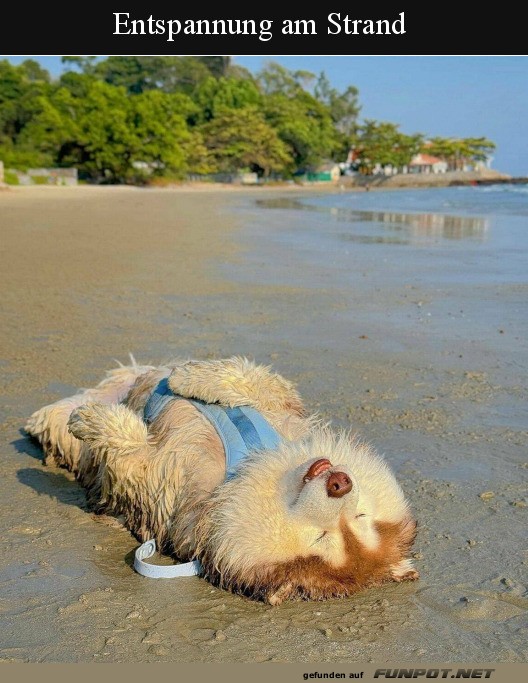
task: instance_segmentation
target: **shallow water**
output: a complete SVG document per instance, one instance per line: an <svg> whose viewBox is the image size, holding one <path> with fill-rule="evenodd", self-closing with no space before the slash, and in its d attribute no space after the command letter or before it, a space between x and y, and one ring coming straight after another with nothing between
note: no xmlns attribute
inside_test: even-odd
<svg viewBox="0 0 528 683"><path fill-rule="evenodd" d="M257 201L258 208L247 221L250 226L244 263L236 271L224 269L226 275L240 283L302 288L335 294L330 311L318 311L317 325L331 325L335 332L328 341L329 345L343 344L345 337L336 327L353 324L357 309L361 309L361 323L365 336L373 326L384 326L384 333L369 337L370 342L384 345L387 350L438 350L448 342L452 353L458 344L469 352L468 344L500 345L501 365L509 365L517 375L519 354L526 356L528 273L528 222L523 214L528 211L528 194L513 185L511 195L501 186L495 194L488 188L457 188L388 192L352 193L303 199L289 197ZM462 215L422 210L429 203L434 208L460 211ZM297 326L292 324L288 332L295 334ZM307 341L306 330L300 334Z"/></svg>

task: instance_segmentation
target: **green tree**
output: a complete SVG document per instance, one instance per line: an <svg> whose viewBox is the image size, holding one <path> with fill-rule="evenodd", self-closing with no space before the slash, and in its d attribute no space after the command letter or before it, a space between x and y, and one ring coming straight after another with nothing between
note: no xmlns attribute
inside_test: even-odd
<svg viewBox="0 0 528 683"><path fill-rule="evenodd" d="M327 107L306 91L300 90L293 96L276 93L265 98L263 104L263 109L267 121L277 132L279 136L287 146L293 159L294 169L306 170L314 168L326 159L332 158L339 148L339 137L334 125Z"/></svg>
<svg viewBox="0 0 528 683"><path fill-rule="evenodd" d="M342 92L332 87L324 72L320 73L314 91L315 97L329 108L331 118L339 132L350 139L357 130L358 126L358 118L361 108L359 104L357 87L349 86Z"/></svg>
<svg viewBox="0 0 528 683"><path fill-rule="evenodd" d="M76 121L77 116L75 100L67 89L59 88L48 96L40 96L35 103L39 109L21 132L17 140L17 148L19 153L28 155L32 151L36 156L32 166L38 158L39 162L35 165L50 166L63 163L64 150L68 143L76 138L77 134Z"/></svg>
<svg viewBox="0 0 528 683"><path fill-rule="evenodd" d="M215 170L222 172L235 172L246 169L258 172L265 177L274 172L282 172L291 165L292 160L285 145L274 130L266 122L262 114L255 107L247 107L240 109L226 110L203 126L201 130Z"/></svg>
<svg viewBox="0 0 528 683"><path fill-rule="evenodd" d="M356 155L361 170L369 175L377 164L384 166L390 165L397 168L407 165L423 145L423 134L406 135L400 132L398 125L387 122L379 122L372 120L367 120L360 128L354 144Z"/></svg>
<svg viewBox="0 0 528 683"><path fill-rule="evenodd" d="M272 61L258 75L257 81L263 93L262 108L268 122L277 132L279 136L288 147L293 160L293 169L305 170L314 168L323 161L338 156L342 141L334 121L328 104L317 98L307 90L315 80L315 75L307 71L292 71Z"/></svg>
<svg viewBox="0 0 528 683"><path fill-rule="evenodd" d="M10 64L6 59L0 62L0 135L4 143L8 140L12 141L23 126L25 117L21 116L22 110L20 106L20 102L27 89L25 86L23 76L21 72Z"/></svg>
<svg viewBox="0 0 528 683"><path fill-rule="evenodd" d="M181 92L189 94L193 92L197 85L211 75L207 63L196 57L156 56L111 56L106 59L97 63L93 70L93 74L98 78L112 85L123 86L131 95L158 89L168 93Z"/></svg>
<svg viewBox="0 0 528 683"><path fill-rule="evenodd" d="M64 65L70 65L75 67L82 73L86 75L92 75L94 72L98 58L95 56L61 56L61 63Z"/></svg>
<svg viewBox="0 0 528 683"><path fill-rule="evenodd" d="M26 62L17 67L13 66L6 60L1 60L0 65L0 137L8 137L14 140L23 128L38 110L38 106L34 100L40 96L49 92L48 83L43 79L34 79L31 67Z"/></svg>
<svg viewBox="0 0 528 683"><path fill-rule="evenodd" d="M438 157L446 161L448 165L449 170L462 170L467 163L473 163L479 161L485 161L492 153L496 147L495 143L485 137L473 138L453 138L433 137L426 142L423 146L422 151Z"/></svg>
<svg viewBox="0 0 528 683"><path fill-rule="evenodd" d="M70 138L64 140L59 156L63 162L74 163L91 178L98 181L117 182L124 182L133 175L133 163L138 143L136 132L130 122L132 115L131 99L127 95L124 88L111 86L102 82L94 81L89 86L85 96L81 98L74 98L74 110L71 115L75 125Z"/></svg>
<svg viewBox="0 0 528 683"><path fill-rule="evenodd" d="M195 58L207 68L209 72L213 77L218 78L226 77L230 75L232 67L230 56L199 56Z"/></svg>
<svg viewBox="0 0 528 683"><path fill-rule="evenodd" d="M210 120L227 109L237 109L249 106L260 106L262 96L256 83L252 80L247 79L225 78L216 79L209 76L205 81L199 84L194 93L193 99L197 106L198 122L205 122Z"/></svg>
<svg viewBox="0 0 528 683"><path fill-rule="evenodd" d="M126 182L139 180L147 175L182 174L187 170L187 158L192 153L196 158L196 139L191 135L185 119L195 105L184 94L169 94L159 91L149 91L131 98L122 87L112 86L103 82L91 80L83 97L77 97L64 87L58 89L51 98L40 103L41 110L28 125L20 139L22 147L30 140L35 149L62 165L75 165L90 178L99 182Z"/></svg>
<svg viewBox="0 0 528 683"><path fill-rule="evenodd" d="M339 156L340 160L346 159L354 137L358 131L358 118L361 107L360 108L358 97L358 90L353 86L349 86L342 92L332 87L324 72L320 73L314 91L315 97L327 107L337 132L339 141L336 155Z"/></svg>
<svg viewBox="0 0 528 683"><path fill-rule="evenodd" d="M191 100L183 94L169 94L159 91L148 91L130 100L131 127L136 138L129 152L131 160L146 162L152 170L153 175L174 174L183 174L188 168L188 158L191 153L196 159L198 138L192 136L186 122L186 118L195 107Z"/></svg>
<svg viewBox="0 0 528 683"><path fill-rule="evenodd" d="M269 95L278 93L285 95L293 96L306 89L315 79L315 75L309 71L303 70L292 71L275 62L268 62L262 70L258 74L257 79L264 93Z"/></svg>
<svg viewBox="0 0 528 683"><path fill-rule="evenodd" d="M484 161L491 155L496 148L496 144L490 140L484 137L479 137L477 138L471 137L464 139L470 157L474 160Z"/></svg>
<svg viewBox="0 0 528 683"><path fill-rule="evenodd" d="M255 78L246 70L232 63L229 56L206 56L111 56L104 59L92 56L64 56L65 70L58 81L51 81L49 74L32 58L15 67L5 60L0 61L0 156L6 165L21 168L38 165L74 165L95 182L131 182L143 175L182 175L189 171L203 173L213 169L233 171L248 167L264 175L312 170L327 159L343 160L352 144L364 172L371 172L375 164L402 167L420 150L445 159L452 170L489 158L496 145L485 137L449 138L433 137L425 144L422 134L404 135L394 123L365 120L360 126L358 120L360 109L357 89L351 85L342 91L332 87L323 71L316 80L310 71L291 71L272 61Z"/></svg>
<svg viewBox="0 0 528 683"><path fill-rule="evenodd" d="M51 81L49 72L40 65L36 60L30 59L26 59L20 64L19 68L25 75L28 81L39 81L48 83Z"/></svg>
<svg viewBox="0 0 528 683"><path fill-rule="evenodd" d="M31 120L41 111L43 98L47 97L52 89L47 80L45 71L40 72L34 68L31 59L16 67L12 65L6 60L1 60L0 65L0 157L6 165L22 168L42 162L46 160L37 151L26 145L24 149L20 148L18 144L19 137Z"/></svg>
<svg viewBox="0 0 528 683"><path fill-rule="evenodd" d="M96 81L96 77L92 74L81 73L73 71L67 71L61 75L57 86L66 88L70 93L76 97L81 98L86 96L92 85Z"/></svg>

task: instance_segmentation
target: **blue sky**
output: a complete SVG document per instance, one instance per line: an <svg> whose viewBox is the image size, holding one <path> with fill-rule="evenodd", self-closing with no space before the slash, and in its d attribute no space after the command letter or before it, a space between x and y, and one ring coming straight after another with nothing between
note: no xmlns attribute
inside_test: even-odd
<svg viewBox="0 0 528 683"><path fill-rule="evenodd" d="M259 70L267 61L276 61L291 69L303 69L317 73L324 71L334 87L343 89L350 85L357 86L362 107L361 117L398 123L402 131L408 134L418 132L433 136L455 137L484 136L498 144L492 167L515 176L528 176L528 56L273 56L266 57L248 56L235 56L234 61L254 72ZM33 56L55 76L62 72L60 56ZM6 57L15 64L27 57Z"/></svg>

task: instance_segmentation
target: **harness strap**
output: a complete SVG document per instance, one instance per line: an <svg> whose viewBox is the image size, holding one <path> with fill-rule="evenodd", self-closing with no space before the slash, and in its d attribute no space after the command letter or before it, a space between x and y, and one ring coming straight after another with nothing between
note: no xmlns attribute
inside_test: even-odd
<svg viewBox="0 0 528 683"><path fill-rule="evenodd" d="M168 384L168 377L165 377L159 382L150 396L144 408L143 417L144 421L148 424L152 423L163 409L172 401L177 397L175 395L171 390Z"/></svg>
<svg viewBox="0 0 528 683"><path fill-rule="evenodd" d="M232 478L238 465L251 451L277 448L280 443L280 437L270 424L254 409L248 406L244 406L233 408L224 407L217 404L210 404L194 399L188 399L211 423L220 437L224 448L226 460L226 479Z"/></svg>
<svg viewBox="0 0 528 683"><path fill-rule="evenodd" d="M192 404L214 427L223 444L226 461L226 478L232 478L237 466L252 450L275 449L279 446L281 438L277 432L257 410L249 406L243 406L231 408L214 403L207 403L198 399L189 399L173 393L168 384L168 378L164 378L158 384L150 396L145 406L143 415L146 423L151 424L166 407L170 403L175 400L185 400Z"/></svg>

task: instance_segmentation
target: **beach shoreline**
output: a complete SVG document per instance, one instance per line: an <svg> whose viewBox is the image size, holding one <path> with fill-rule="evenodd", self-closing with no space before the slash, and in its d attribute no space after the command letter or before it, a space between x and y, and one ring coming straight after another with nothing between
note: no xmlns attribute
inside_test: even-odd
<svg viewBox="0 0 528 683"><path fill-rule="evenodd" d="M234 192L299 192L303 193L338 192L355 192L400 189L416 189L457 186L473 186L499 184L528 184L528 177L514 177L498 171L487 169L485 171L471 172L450 172L439 174L430 173L365 176L360 175L342 176L334 181L295 182L291 181L282 181L251 184L211 182L194 180L190 181L172 182L161 179L141 186L135 185L95 185L87 184L75 185L63 189L112 187L117 188L160 189L183 192L217 192L221 191ZM60 187L53 185L37 185L26 186L0 184L0 190L27 191Z"/></svg>
<svg viewBox="0 0 528 683"><path fill-rule="evenodd" d="M254 200L325 194L324 188L221 188L47 187L17 187L0 195L1 265L4 278L0 348L2 387L0 406L3 553L0 559L2 661L23 662L379 662L525 662L527 654L523 625L528 607L521 552L522 520L526 513L526 433L520 417L527 396L522 384L524 343L511 313L511 325L480 313L483 302L514 312L525 295L518 286L489 289L459 281L438 286L435 273L419 281L412 277L424 263L400 250L394 260L391 243L378 243L370 253L362 243L342 242L332 250L319 247L330 223L321 215L258 206ZM195 578L180 583L147 581L133 572L130 561L138 543L129 533L104 525L91 515L84 492L67 471L43 465L39 448L23 435L24 420L33 410L98 381L104 372L131 353L141 362L161 363L171 357L211 358L244 353L296 382L308 408L338 428L352 428L384 454L410 500L420 525L414 556L422 577L418 583L372 589L347 600L287 603L276 609L225 592ZM445 260L459 271L475 257L461 248L457 263L451 250ZM477 323L465 318L473 305Z"/></svg>

